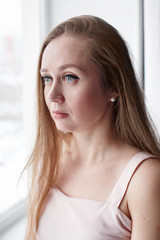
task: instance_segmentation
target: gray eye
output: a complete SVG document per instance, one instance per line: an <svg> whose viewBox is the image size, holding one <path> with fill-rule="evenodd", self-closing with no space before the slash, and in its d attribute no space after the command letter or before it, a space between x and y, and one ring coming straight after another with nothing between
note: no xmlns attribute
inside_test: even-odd
<svg viewBox="0 0 160 240"><path fill-rule="evenodd" d="M68 74L64 76L65 81L69 83L70 82L72 82L76 80L77 78L78 80L78 77L74 75L70 74Z"/></svg>
<svg viewBox="0 0 160 240"><path fill-rule="evenodd" d="M45 77L41 77L42 80L44 84L50 83L52 80L52 78L48 76L43 76Z"/></svg>

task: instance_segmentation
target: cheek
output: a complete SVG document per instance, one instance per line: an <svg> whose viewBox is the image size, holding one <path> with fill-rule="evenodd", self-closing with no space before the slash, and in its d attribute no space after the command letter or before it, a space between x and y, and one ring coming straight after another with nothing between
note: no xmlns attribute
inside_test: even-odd
<svg viewBox="0 0 160 240"><path fill-rule="evenodd" d="M82 114L82 110L86 114L90 112L96 108L96 109L99 108L102 103L102 99L103 98L103 104L104 106L105 102L105 98L104 98L102 97L103 96L96 93L98 92L94 90L96 89L86 89L88 90L84 91L70 95L70 102L72 109L73 110L78 113L80 114L80 110Z"/></svg>

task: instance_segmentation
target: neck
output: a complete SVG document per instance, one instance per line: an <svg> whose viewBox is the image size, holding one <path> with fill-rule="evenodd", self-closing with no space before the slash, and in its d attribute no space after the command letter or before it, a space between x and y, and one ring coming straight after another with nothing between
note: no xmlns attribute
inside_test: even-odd
<svg viewBox="0 0 160 240"><path fill-rule="evenodd" d="M74 133L73 136L71 147L71 152L72 158L75 162L75 163L79 165L83 165L87 166L96 164L108 159L109 160L112 158L116 151L117 147L120 143L119 142L113 133L114 132L108 131L104 131L104 128L103 131L98 131L82 132Z"/></svg>

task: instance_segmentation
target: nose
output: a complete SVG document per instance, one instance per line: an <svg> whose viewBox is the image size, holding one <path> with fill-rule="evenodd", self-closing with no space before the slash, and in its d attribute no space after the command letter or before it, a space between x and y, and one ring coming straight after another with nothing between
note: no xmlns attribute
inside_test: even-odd
<svg viewBox="0 0 160 240"><path fill-rule="evenodd" d="M53 82L53 83L48 93L48 97L47 95L48 100L54 102L63 103L64 101L63 91L61 86L60 85L60 84Z"/></svg>

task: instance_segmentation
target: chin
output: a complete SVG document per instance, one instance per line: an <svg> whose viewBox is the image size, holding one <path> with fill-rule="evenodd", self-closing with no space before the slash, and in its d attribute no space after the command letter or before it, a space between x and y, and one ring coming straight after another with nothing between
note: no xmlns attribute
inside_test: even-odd
<svg viewBox="0 0 160 240"><path fill-rule="evenodd" d="M63 126L62 128L62 126L58 126L56 125L58 131L62 132L66 134L68 133L72 133L71 129L67 128Z"/></svg>
<svg viewBox="0 0 160 240"><path fill-rule="evenodd" d="M64 130L59 130L58 128L59 131L65 134L69 134L73 132L70 131Z"/></svg>

